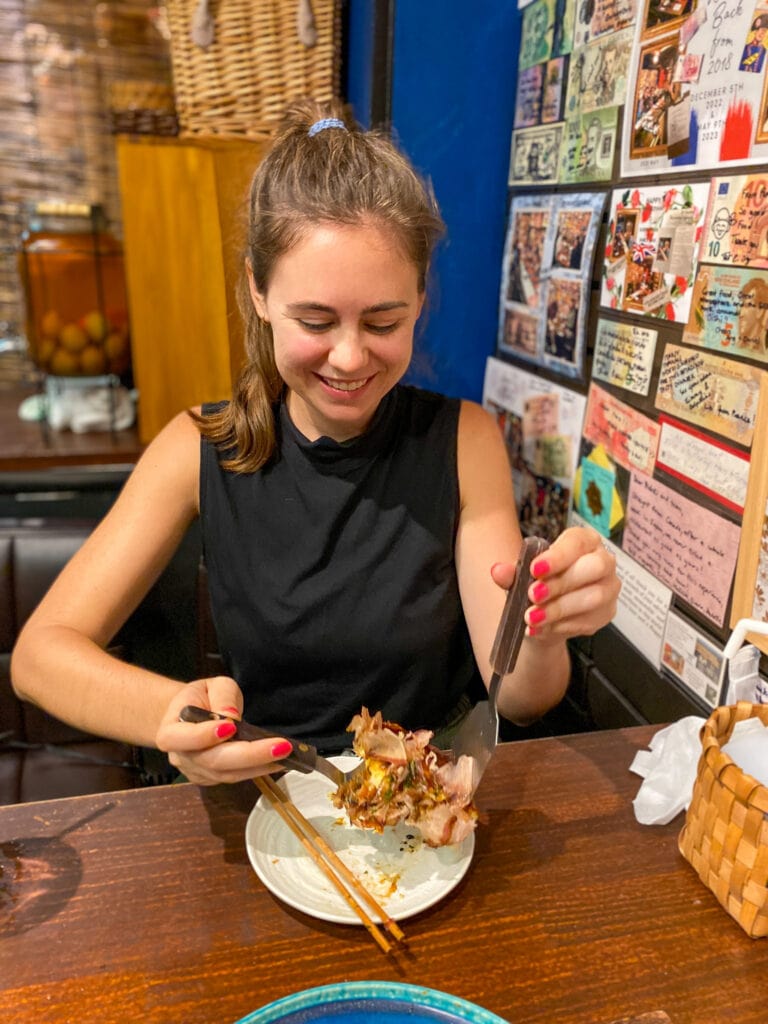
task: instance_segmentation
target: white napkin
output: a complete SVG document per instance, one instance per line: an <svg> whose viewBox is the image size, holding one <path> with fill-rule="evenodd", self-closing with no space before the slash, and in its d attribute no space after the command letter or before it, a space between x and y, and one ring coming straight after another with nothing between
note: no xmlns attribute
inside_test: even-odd
<svg viewBox="0 0 768 1024"><path fill-rule="evenodd" d="M698 761L702 751L699 732L707 720L697 716L687 716L657 732L651 739L648 751L638 751L629 769L644 778L633 804L636 820L642 824L666 824L689 805L696 776Z"/></svg>
<svg viewBox="0 0 768 1024"><path fill-rule="evenodd" d="M736 723L727 742L722 748L722 752L728 755L743 771L752 776L764 786L768 786L768 729L759 718L750 718Z"/></svg>
<svg viewBox="0 0 768 1024"><path fill-rule="evenodd" d="M93 431L120 430L126 429L134 423L135 411L131 393L122 386L113 388L96 386L87 388L73 388L48 394L48 422L53 430L62 430L68 428L77 433Z"/></svg>

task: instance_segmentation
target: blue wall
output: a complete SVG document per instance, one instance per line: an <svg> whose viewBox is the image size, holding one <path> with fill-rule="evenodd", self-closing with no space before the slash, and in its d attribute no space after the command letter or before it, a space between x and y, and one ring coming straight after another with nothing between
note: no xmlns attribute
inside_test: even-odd
<svg viewBox="0 0 768 1024"><path fill-rule="evenodd" d="M408 381L460 397L480 400L486 357L494 352L505 225L509 149L513 118L520 19L515 0L476 0L471 5L454 0L398 0L395 13L392 112L393 133L420 171L431 178L449 232L437 256L427 319ZM350 0L349 37L350 54L348 96L360 117L366 111L365 20L371 9L370 0Z"/></svg>

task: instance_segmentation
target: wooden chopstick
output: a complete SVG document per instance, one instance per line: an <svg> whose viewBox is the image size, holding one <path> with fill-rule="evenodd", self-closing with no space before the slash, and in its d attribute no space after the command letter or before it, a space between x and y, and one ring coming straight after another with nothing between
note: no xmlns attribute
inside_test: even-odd
<svg viewBox="0 0 768 1024"><path fill-rule="evenodd" d="M387 953L392 952L392 946L361 904L365 903L380 918L383 926L397 942L405 942L405 935L393 919L388 915L347 866L290 800L286 793L268 775L252 780L277 811L281 818L301 842L314 861L324 872L348 904L355 912L380 947Z"/></svg>

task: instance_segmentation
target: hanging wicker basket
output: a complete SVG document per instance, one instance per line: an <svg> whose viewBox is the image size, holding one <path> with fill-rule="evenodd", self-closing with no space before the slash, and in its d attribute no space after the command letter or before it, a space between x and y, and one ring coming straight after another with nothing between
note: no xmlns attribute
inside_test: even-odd
<svg viewBox="0 0 768 1024"><path fill-rule="evenodd" d="M315 45L307 45L298 38L299 0L210 0L209 7L213 25L213 40L207 47L196 44L191 37L193 16L199 0L168 0L167 7L171 39L171 59L177 115L182 136L225 135L258 138L269 138L289 101L308 97L324 102L338 95L341 39L340 3L336 0L310 0L316 31Z"/></svg>
<svg viewBox="0 0 768 1024"><path fill-rule="evenodd" d="M725 909L752 938L768 936L768 788L743 771L722 749L737 722L756 716L768 726L768 706L740 702L734 705L717 707L702 729L702 750L691 800L678 844L680 851Z"/></svg>

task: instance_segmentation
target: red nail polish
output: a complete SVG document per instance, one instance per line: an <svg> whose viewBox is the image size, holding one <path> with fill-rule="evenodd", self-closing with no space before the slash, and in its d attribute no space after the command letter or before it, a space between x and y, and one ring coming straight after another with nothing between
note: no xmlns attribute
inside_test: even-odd
<svg viewBox="0 0 768 1024"><path fill-rule="evenodd" d="M532 594L534 602L538 603L544 601L549 595L549 589L546 583L542 582L538 582L532 589Z"/></svg>
<svg viewBox="0 0 768 1024"><path fill-rule="evenodd" d="M235 734L237 730L236 724L232 722L223 722L217 726L215 731L218 738L223 739L229 738Z"/></svg>
<svg viewBox="0 0 768 1024"><path fill-rule="evenodd" d="M532 566L531 573L535 579L547 575L550 571L550 565L548 561L544 559L541 559Z"/></svg>
<svg viewBox="0 0 768 1024"><path fill-rule="evenodd" d="M537 631L536 627L532 626L528 626L528 635L531 636L536 636L538 631Z"/></svg>
<svg viewBox="0 0 768 1024"><path fill-rule="evenodd" d="M544 609L536 607L529 612L528 619L531 624L537 625L545 621L546 617L546 613Z"/></svg>
<svg viewBox="0 0 768 1024"><path fill-rule="evenodd" d="M271 754L273 757L280 758L287 756L293 749L292 743L286 740L282 740L272 745Z"/></svg>

